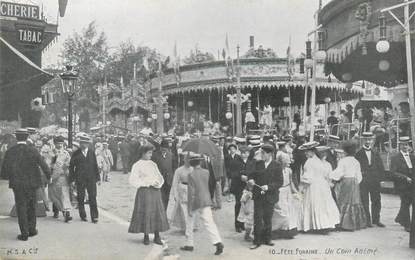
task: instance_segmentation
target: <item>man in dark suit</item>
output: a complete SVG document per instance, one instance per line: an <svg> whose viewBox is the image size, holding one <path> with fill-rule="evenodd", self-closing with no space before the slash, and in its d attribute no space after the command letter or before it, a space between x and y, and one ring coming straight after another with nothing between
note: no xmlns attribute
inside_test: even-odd
<svg viewBox="0 0 415 260"><path fill-rule="evenodd" d="M173 155L169 148L169 144L166 140L162 140L160 146L160 150L154 152L153 156L153 160L157 165L161 174L163 175L164 183L161 189L162 197L163 202L166 209L168 205L170 191L172 184L174 174L173 163Z"/></svg>
<svg viewBox="0 0 415 260"><path fill-rule="evenodd" d="M392 156L390 170L392 174L395 178L395 188L398 193L400 197L401 201L400 209L395 221L400 224L404 227L406 231L410 232L410 206L414 207L414 197L415 181L415 173L414 169L415 163L415 158L413 154L409 153L410 147L410 141L409 137L401 137L399 146L400 152Z"/></svg>
<svg viewBox="0 0 415 260"><path fill-rule="evenodd" d="M241 200L242 192L244 187L243 183L241 179L241 172L244 167L244 163L241 157L236 153L237 149L236 145L232 143L228 146L229 154L227 157L227 167L226 172L228 173L231 180L230 188L230 192L235 196L235 206L234 210L235 216L235 228L236 232L241 233L244 228L244 224L237 220L240 211L241 205L240 198Z"/></svg>
<svg viewBox="0 0 415 260"><path fill-rule="evenodd" d="M130 154L130 146L126 138L125 137L119 145L120 152L122 164L123 172L124 174L128 174L129 170Z"/></svg>
<svg viewBox="0 0 415 260"><path fill-rule="evenodd" d="M266 143L261 147L264 164L262 166L256 167L254 173L250 174L248 184L253 187L254 213L254 244L250 249L256 249L262 244L271 246L275 245L271 242L272 220L275 202L276 204L279 199L279 189L283 183L282 167L273 159L273 154L275 150L274 145Z"/></svg>
<svg viewBox="0 0 415 260"><path fill-rule="evenodd" d="M384 166L381 158L378 152L372 150L374 134L370 132L364 132L361 137L364 142L363 147L356 153L355 158L359 161L361 168L362 176L362 180L360 184L360 190L362 202L364 207L367 218L367 226L372 228L372 224L376 225L379 227L386 227L380 221L381 202L380 185L381 180L384 173ZM371 208L371 212L369 209L369 196L370 194Z"/></svg>
<svg viewBox="0 0 415 260"><path fill-rule="evenodd" d="M27 241L29 236L34 236L38 234L36 227L36 190L43 185L42 184L41 173L39 167L42 169L49 182L50 178L50 170L38 151L33 147L27 145L28 131L25 129L20 129L15 132L17 144L6 151L2 167L1 174L2 179L6 179L9 180L9 188L13 189L18 220L21 233L17 238L23 241Z"/></svg>
<svg viewBox="0 0 415 260"><path fill-rule="evenodd" d="M89 204L90 210L91 220L94 224L98 222L98 211L96 198L97 194L96 182L100 182L100 176L95 153L93 149L89 147L92 142L90 136L84 135L86 136L80 136L80 148L73 153L70 161L69 170L69 183L75 182L78 196L77 195L79 214L82 221L87 221L84 204L85 196L85 189L88 193Z"/></svg>

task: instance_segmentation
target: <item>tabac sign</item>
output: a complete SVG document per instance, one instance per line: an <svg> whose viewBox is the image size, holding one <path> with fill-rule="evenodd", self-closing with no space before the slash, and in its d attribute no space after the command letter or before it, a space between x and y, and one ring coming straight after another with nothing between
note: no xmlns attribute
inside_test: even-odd
<svg viewBox="0 0 415 260"><path fill-rule="evenodd" d="M18 40L23 44L38 44L42 43L43 39L44 29L42 28L26 26L27 25L17 25L16 23L17 36Z"/></svg>
<svg viewBox="0 0 415 260"><path fill-rule="evenodd" d="M38 6L32 5L21 4L1 1L0 4L0 14L1 16L12 17L23 19L32 19L39 20L40 18L40 11Z"/></svg>

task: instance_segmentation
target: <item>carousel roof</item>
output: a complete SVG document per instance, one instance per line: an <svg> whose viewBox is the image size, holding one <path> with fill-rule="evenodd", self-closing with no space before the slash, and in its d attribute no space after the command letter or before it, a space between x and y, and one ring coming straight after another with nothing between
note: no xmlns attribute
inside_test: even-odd
<svg viewBox="0 0 415 260"><path fill-rule="evenodd" d="M161 77L153 77L145 83L153 93L159 91L161 81L164 94L169 94L208 90L232 88L236 86L236 80L233 73L236 69L226 65L225 61L214 61L202 63L181 66L178 73L172 69L166 70ZM293 73L289 75L287 67L287 59L283 58L249 58L240 60L240 66L241 84L243 88L272 88L303 87L307 86L305 75L300 73L300 66L299 62L294 62L291 70ZM324 74L324 64L320 63L317 67L317 88L337 89L351 92L362 93L362 89L358 86L351 85L347 85L335 79L331 79ZM233 63L236 64L236 59Z"/></svg>

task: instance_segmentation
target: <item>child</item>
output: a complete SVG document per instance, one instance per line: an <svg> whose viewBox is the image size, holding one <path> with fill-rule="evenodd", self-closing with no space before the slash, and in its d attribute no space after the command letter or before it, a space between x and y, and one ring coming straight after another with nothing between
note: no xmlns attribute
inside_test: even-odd
<svg viewBox="0 0 415 260"><path fill-rule="evenodd" d="M252 192L251 188L247 185L245 189L243 191L241 198L241 209L238 216L237 220L244 223L245 232L245 236L244 239L249 242L253 241L252 235L253 231L254 206L252 198Z"/></svg>

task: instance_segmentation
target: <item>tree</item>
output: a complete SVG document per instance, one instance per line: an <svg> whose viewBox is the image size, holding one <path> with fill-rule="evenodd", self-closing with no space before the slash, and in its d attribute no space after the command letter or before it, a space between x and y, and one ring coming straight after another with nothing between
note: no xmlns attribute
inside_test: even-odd
<svg viewBox="0 0 415 260"><path fill-rule="evenodd" d="M131 41L126 41L120 43L116 52L111 56L109 61L105 69L105 73L108 82L111 82L117 84L120 82L120 78L122 77L126 85L129 81L133 79L134 73L134 64L136 64L136 68L137 72L136 76L138 80L143 81L148 76L149 72L153 72L157 69L158 65L158 61L159 57L163 57L156 50L145 46L141 46L135 47ZM146 62L149 66L148 70L143 67ZM163 58L160 59L164 60Z"/></svg>
<svg viewBox="0 0 415 260"><path fill-rule="evenodd" d="M79 70L79 75L78 84L80 84L81 88L79 95L75 102L75 108L77 111L77 107L86 107L97 109L99 102L99 97L95 87L103 81L103 75L104 69L109 60L108 48L105 32L98 32L95 22L93 20L86 28L82 29L81 33L76 32L70 37L65 40L63 50L61 54L64 64L70 64Z"/></svg>

